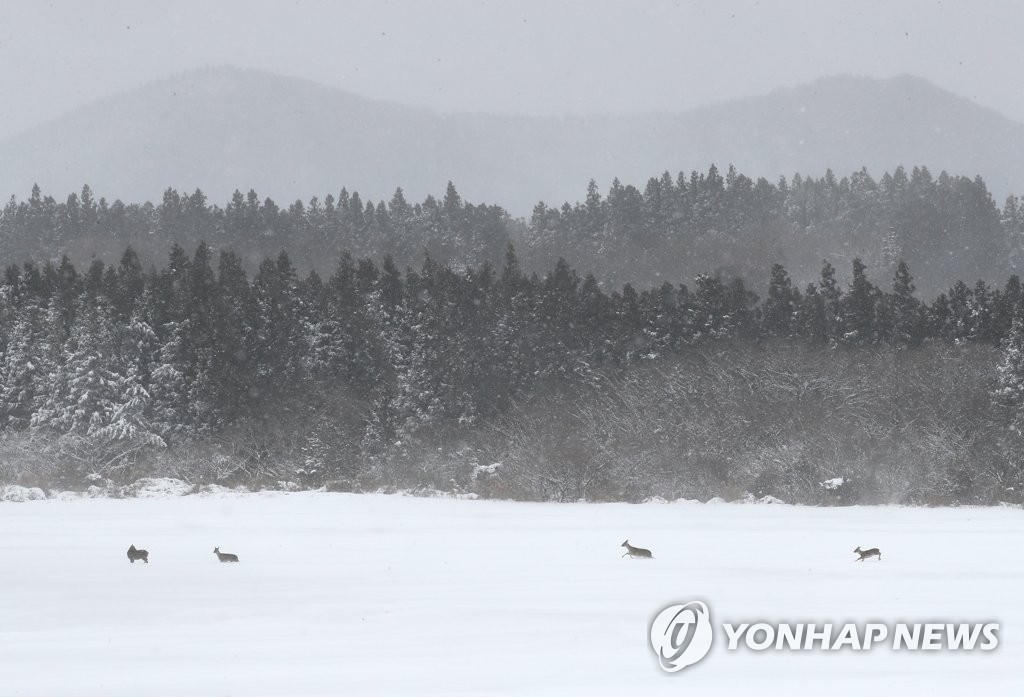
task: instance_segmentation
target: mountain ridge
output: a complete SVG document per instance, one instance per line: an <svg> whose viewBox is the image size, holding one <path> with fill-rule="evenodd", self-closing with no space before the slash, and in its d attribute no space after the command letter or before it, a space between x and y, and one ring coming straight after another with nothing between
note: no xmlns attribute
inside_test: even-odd
<svg viewBox="0 0 1024 697"><path fill-rule="evenodd" d="M168 186L190 191L198 187L214 200L226 200L232 191L253 189L280 202L335 192L345 186L375 200L388 197L400 186L414 199L442 191L447 180L455 181L466 199L503 205L516 215L525 215L538 200L553 205L581 199L590 178L605 186L614 178L638 184L661 172L701 170L714 163L773 180L781 176L855 171L865 167L876 173L902 164L983 177L997 196L1024 189L1024 125L915 76L903 75L882 79L843 75L678 112L541 116L464 112L447 113L363 96L312 81L254 70L215 66L152 81L136 89L103 98L0 142L0 195L26 196L34 182L59 197L88 183L97 194L129 201L156 200Z"/></svg>

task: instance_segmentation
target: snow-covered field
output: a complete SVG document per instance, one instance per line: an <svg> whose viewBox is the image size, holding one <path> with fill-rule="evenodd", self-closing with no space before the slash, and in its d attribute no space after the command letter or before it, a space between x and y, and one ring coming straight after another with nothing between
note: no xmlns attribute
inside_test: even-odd
<svg viewBox="0 0 1024 697"><path fill-rule="evenodd" d="M1024 512L1008 509L805 508L770 505L557 505L413 498L396 496L299 493L116 500L58 500L0 503L0 695L284 696L382 694L478 695L891 694L922 687L929 694L1018 695L1024 680ZM728 652L720 635L706 660L671 677L660 672L647 642L648 622L665 604L705 599L715 620L899 621L1000 621L1000 647L994 652L838 652L834 653ZM621 560L619 544L625 539L654 550L654 561ZM852 548L881 546L885 560L855 563ZM124 552L131 543L150 552L150 564L129 564ZM240 564L219 564L211 551L216 546L240 556Z"/></svg>

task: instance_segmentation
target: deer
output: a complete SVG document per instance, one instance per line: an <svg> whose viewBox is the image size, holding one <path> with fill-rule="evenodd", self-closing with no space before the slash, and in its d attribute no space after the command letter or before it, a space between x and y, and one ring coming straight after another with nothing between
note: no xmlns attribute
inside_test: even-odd
<svg viewBox="0 0 1024 697"><path fill-rule="evenodd" d="M620 546L626 548L626 552L622 556L624 557L628 555L631 558L640 558L653 559L653 556L650 550L632 546L626 539Z"/></svg>
<svg viewBox="0 0 1024 697"><path fill-rule="evenodd" d="M866 559L873 557L877 557L880 562L881 558L881 551L877 548L862 550L859 546L853 551L860 556L856 561L863 561Z"/></svg>
<svg viewBox="0 0 1024 697"><path fill-rule="evenodd" d="M144 563L148 564L148 551L144 550L138 549L132 544L127 551L128 558L132 564L138 559L141 559Z"/></svg>
<svg viewBox="0 0 1024 697"><path fill-rule="evenodd" d="M224 553L220 552L219 547L215 547L214 552L217 556L220 562L238 562L239 560L238 556L234 554L228 553Z"/></svg>

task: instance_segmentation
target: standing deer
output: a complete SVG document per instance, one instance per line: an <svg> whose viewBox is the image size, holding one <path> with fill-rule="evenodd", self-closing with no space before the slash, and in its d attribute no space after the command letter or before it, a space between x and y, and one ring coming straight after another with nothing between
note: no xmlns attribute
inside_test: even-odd
<svg viewBox="0 0 1024 697"><path fill-rule="evenodd" d="M224 553L220 552L219 547L215 547L214 552L217 556L220 562L238 562L239 560L238 556L234 554L228 553Z"/></svg>
<svg viewBox="0 0 1024 697"><path fill-rule="evenodd" d="M619 546L626 548L626 552L622 556L624 557L628 555L631 558L642 558L653 559L653 556L650 550L642 548L631 546L627 540Z"/></svg>
<svg viewBox="0 0 1024 697"><path fill-rule="evenodd" d="M127 556L132 564L136 559L140 559L148 564L148 550L140 550L135 548L133 543L127 551Z"/></svg>
<svg viewBox="0 0 1024 697"><path fill-rule="evenodd" d="M880 562L881 559L881 551L877 548L873 548L866 550L862 550L859 546L853 551L860 556L856 561L863 561L868 558L877 557Z"/></svg>

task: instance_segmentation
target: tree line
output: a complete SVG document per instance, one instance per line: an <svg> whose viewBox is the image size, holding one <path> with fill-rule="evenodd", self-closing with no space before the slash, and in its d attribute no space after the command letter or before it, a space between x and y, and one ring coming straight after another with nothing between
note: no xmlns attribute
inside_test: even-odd
<svg viewBox="0 0 1024 697"><path fill-rule="evenodd" d="M1018 267L1024 238L1024 209L1015 195L997 207L982 179L946 174L932 175L926 167L898 168L876 180L865 169L840 178L829 171L824 176L753 180L731 167L723 174L713 164L707 171L661 175L638 187L614 180L604 194L592 180L578 203L538 204L526 221L514 218L498 205L466 203L451 182L442 196L412 203L399 188L389 201L367 201L349 190L281 205L252 191L236 193L223 205L212 204L200 189L190 194L168 189L159 202L127 203L98 198L88 186L60 201L35 187L25 201L12 197L0 212L0 259L58 259L62 253L81 265L96 257L112 263L130 245L147 265L160 262L171 242L191 250L204 241L214 250L238 249L245 269L253 273L263 259L285 248L298 268L329 275L342 252L380 260L390 255L399 267L419 264L425 251L440 264L463 268L488 262L500 267L506 245L515 244L525 269L543 274L557 257L592 272L604 288L616 288L628 282L644 287L666 280L676 283L704 274L760 279L768 278L771 262L782 262L801 286L815 279L823 258L844 272L859 257L879 284L886 285L901 258L917 271L919 286L932 296L956 278L1001 282Z"/></svg>
<svg viewBox="0 0 1024 697"><path fill-rule="evenodd" d="M1024 390L1021 323L1022 289L1016 275L999 287L958 282L929 302L918 299L909 266L900 261L888 289L873 284L862 261L854 258L846 285L826 261L816 281L799 290L781 265L773 265L763 300L742 279L702 274L690 285L665 283L639 291L628 284L610 293L561 258L543 275L525 272L510 244L500 266L454 267L427 256L417 268L343 254L330 276L299 272L286 252L262 260L250 278L239 255L200 243L191 254L175 244L162 268L145 268L131 247L112 266L96 259L83 273L69 260L9 266L0 287L0 423L4 436L6 479L33 479L77 487L99 478L120 480L163 471L194 480L249 483L287 480L313 486L425 485L446 489L474 487L518 497L635 498L703 483L700 493L718 492L741 481L766 496L781 478L737 479L739 470L721 464L777 448L780 433L807 449L824 427L810 428L811 415L832 403L837 420L861 420L860 429L833 433L832 460L878 446L857 440L876 429L888 445L937 442L911 430L931 419L930 432L971 439L987 428L1011 430ZM1000 437L1003 468L979 491L970 485L955 496L1003 498L1019 473L1018 445ZM938 355L976 376L969 388L953 395L955 380L927 386ZM704 463L693 477L673 459L687 452ZM486 459L520 463L493 481ZM924 417L919 411L947 401L961 406ZM777 367L786 353L805 356L799 366ZM865 363L878 383L857 388ZM643 472L621 470L625 461L650 464ZM958 467L982 456L968 447ZM927 491L953 497L945 483Z"/></svg>

